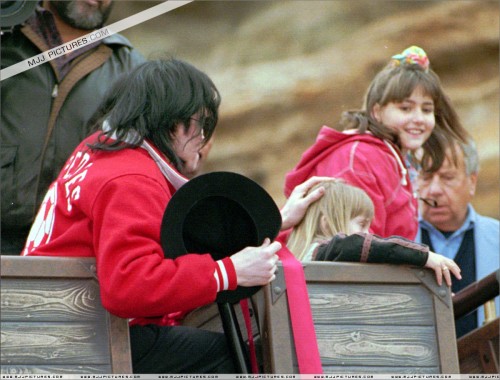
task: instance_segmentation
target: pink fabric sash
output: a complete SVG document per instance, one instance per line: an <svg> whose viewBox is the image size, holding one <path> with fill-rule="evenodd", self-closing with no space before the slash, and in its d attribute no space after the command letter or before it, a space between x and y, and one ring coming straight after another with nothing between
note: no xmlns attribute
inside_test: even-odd
<svg viewBox="0 0 500 380"><path fill-rule="evenodd" d="M299 370L300 374L321 374L323 373L312 316L306 284L306 281L302 265L288 249L284 244L283 248L277 253L281 260L283 267L287 293L291 324L295 346Z"/></svg>
<svg viewBox="0 0 500 380"><path fill-rule="evenodd" d="M243 314L248 337L250 358L251 370L253 374L258 374L259 372L255 346L252 329L251 320L248 302L248 299L242 299L240 302L240 306L242 310L242 314Z"/></svg>

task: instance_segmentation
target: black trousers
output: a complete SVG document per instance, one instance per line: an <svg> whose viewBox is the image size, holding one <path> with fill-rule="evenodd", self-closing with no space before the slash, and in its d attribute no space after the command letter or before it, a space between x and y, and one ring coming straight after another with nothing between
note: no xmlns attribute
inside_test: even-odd
<svg viewBox="0 0 500 380"><path fill-rule="evenodd" d="M133 368L133 372L139 374L176 374L180 373L191 374L212 374L235 373L235 367L224 334L183 326L163 326L151 325L141 326L135 325L130 328L130 334Z"/></svg>

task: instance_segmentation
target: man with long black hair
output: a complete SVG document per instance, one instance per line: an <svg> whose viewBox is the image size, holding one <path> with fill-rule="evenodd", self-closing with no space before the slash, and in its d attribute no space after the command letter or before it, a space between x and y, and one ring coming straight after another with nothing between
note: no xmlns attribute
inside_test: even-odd
<svg viewBox="0 0 500 380"><path fill-rule="evenodd" d="M227 348L226 339L222 334L176 326L184 312L215 301L219 291L234 290L238 286L250 287L267 284L275 278L280 243L265 239L261 245L248 247L216 261L210 254L188 254L175 259L165 258L160 239L160 232L164 211L177 190L187 185L187 175L197 171L200 164L200 152L211 137L217 124L220 99L219 93L209 77L188 63L177 60L146 62L114 85L93 120L96 132L84 140L74 151L56 180L49 188L27 240L23 255L95 257L102 301L105 308L115 315L131 319L131 344L134 373L235 373L235 367ZM296 188L281 211L281 229L287 229L299 222L308 206L324 194L322 189L306 193L320 178L310 180Z"/></svg>

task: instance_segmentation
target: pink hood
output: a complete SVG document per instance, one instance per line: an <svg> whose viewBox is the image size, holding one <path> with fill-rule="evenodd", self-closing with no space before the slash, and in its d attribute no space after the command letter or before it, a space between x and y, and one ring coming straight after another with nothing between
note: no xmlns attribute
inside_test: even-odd
<svg viewBox="0 0 500 380"><path fill-rule="evenodd" d="M375 217L372 224L372 232L384 237L392 235L398 235L410 239L415 237L417 230L417 205L402 156L394 145L370 134L343 133L323 125L314 144L304 152L297 166L286 175L284 192L287 197L296 186L313 176L323 176L343 178L346 182L365 190L372 200L375 207Z"/></svg>

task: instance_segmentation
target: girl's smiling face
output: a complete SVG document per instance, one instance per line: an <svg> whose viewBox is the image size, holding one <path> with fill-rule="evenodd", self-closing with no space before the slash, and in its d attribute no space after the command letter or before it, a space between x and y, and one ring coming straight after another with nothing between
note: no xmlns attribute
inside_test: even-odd
<svg viewBox="0 0 500 380"><path fill-rule="evenodd" d="M417 86L409 97L400 102L391 102L381 107L378 103L373 107L372 114L375 119L387 127L395 130L398 134L403 155L410 151L414 151L420 148L430 136L435 126L434 103L432 98L424 92L423 87Z"/></svg>

